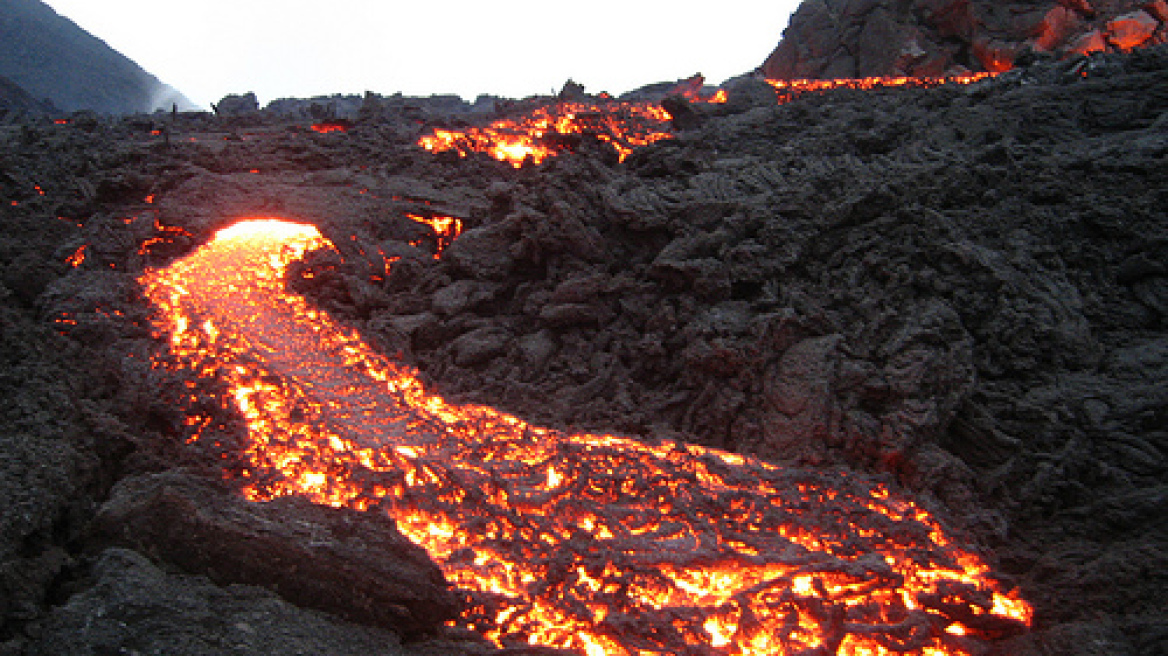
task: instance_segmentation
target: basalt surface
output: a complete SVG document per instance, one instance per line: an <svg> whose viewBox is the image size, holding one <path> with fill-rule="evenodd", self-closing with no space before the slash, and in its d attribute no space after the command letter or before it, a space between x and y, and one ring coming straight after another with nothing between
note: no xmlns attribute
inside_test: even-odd
<svg viewBox="0 0 1168 656"><path fill-rule="evenodd" d="M1168 40L1168 5L1162 0L1026 0L1019 2L995 0L810 0L801 4L783 34L783 39L760 68L770 78L824 78L909 75L914 76L956 75L968 71L1003 71L1035 57L1063 58L1097 52L1120 52L1162 44Z"/></svg>
<svg viewBox="0 0 1168 656"><path fill-rule="evenodd" d="M138 276L183 255L237 218L261 216L312 222L336 245L290 270L293 285L384 353L419 367L428 386L451 400L489 404L540 425L691 442L803 467L855 470L927 503L1035 606L1035 630L991 645L998 654L1157 654L1166 651L1168 381L1168 50L1154 49L1023 67L972 86L831 91L778 106L763 98L696 110L692 128L619 160L604 144L587 142L538 166L516 168L485 156L431 155L414 144L439 117L389 110L366 112L346 130L326 133L262 112L227 119L197 115L6 125L0 136L0 297L0 387L5 423L0 454L0 653L239 653L377 653L490 653L483 641L441 627L442 611L374 617L286 592L252 550L222 548L241 536L264 535L276 553L300 554L296 526L342 527L397 544L382 520L316 515L290 503L288 530L267 530L261 515L233 509L214 521L167 510L208 494L208 507L237 508L194 481L219 479L243 435L242 421L199 389L218 430L193 442L181 400L191 389L182 373L150 366L165 341L153 336ZM326 585L355 585L340 575L354 538L333 534L328 563L304 573ZM437 235L409 215L458 217L465 231L436 258ZM168 533L206 528L214 549ZM409 574L430 582L426 562Z"/></svg>

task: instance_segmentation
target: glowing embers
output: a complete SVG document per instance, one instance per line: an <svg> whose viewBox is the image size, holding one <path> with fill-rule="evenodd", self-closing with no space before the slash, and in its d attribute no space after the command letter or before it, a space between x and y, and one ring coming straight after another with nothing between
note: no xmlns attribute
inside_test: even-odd
<svg viewBox="0 0 1168 656"><path fill-rule="evenodd" d="M336 133L338 132L343 133L348 131L352 126L352 122L345 119L332 119L313 124L310 128L314 131L321 134Z"/></svg>
<svg viewBox="0 0 1168 656"><path fill-rule="evenodd" d="M86 258L86 252L88 248L88 244L78 247L73 254L68 257L66 261L71 267L76 268L80 267L84 262Z"/></svg>
<svg viewBox="0 0 1168 656"><path fill-rule="evenodd" d="M425 548L470 600L462 621L502 644L529 643L576 649L590 655L675 654L973 654L986 639L1023 629L1031 612L1025 602L1002 592L978 557L955 546L927 511L853 475L780 468L735 454L670 442L648 444L609 435L567 435L539 428L486 407L452 405L424 390L412 369L384 360L353 333L286 290L282 279L289 262L328 243L310 226L266 221L239 223L184 259L143 277L161 331L170 336L170 361L227 384L224 401L246 420L249 438L242 470L232 470L253 500L295 493L326 504L389 512L405 534Z"/></svg>
<svg viewBox="0 0 1168 656"><path fill-rule="evenodd" d="M700 73L680 81L665 95L670 96L680 96L693 103L721 104L727 102L727 95L725 89L718 89L712 94L706 95L705 78Z"/></svg>
<svg viewBox="0 0 1168 656"><path fill-rule="evenodd" d="M152 255L157 251L164 252L181 240L193 237L190 233L181 227L164 225L156 215L153 218L153 228L155 232L155 236L147 239L139 246L138 254L146 256ZM153 197L148 197L148 202L153 202ZM131 220L137 220L136 216Z"/></svg>
<svg viewBox="0 0 1168 656"><path fill-rule="evenodd" d="M454 217L433 214L428 216L413 214L406 214L407 218L415 222L428 226L433 229L436 239L434 259L439 259L442 253L462 232L462 221Z"/></svg>
<svg viewBox="0 0 1168 656"><path fill-rule="evenodd" d="M594 138L614 147L622 160L636 148L673 136L669 132L669 116L660 106L649 103L630 103L613 101L596 103L563 103L538 108L528 115L515 119L501 119L485 127L473 127L462 130L435 129L433 134L422 137L417 144L432 152L454 151L464 158L472 152L484 152L499 160L508 162L517 168L529 161L538 165L550 156L573 148L583 138Z"/></svg>

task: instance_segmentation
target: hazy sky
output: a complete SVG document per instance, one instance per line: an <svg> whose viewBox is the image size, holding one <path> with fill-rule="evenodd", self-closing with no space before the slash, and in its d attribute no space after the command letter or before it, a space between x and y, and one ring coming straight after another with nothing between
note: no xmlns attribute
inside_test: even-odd
<svg viewBox="0 0 1168 656"><path fill-rule="evenodd" d="M478 2L363 0L46 0L47 4L204 107L229 93L257 92L262 105L276 98L370 91L414 95L455 92L470 101L482 92L514 97L557 91L568 77L586 86L587 91L619 93L653 82L672 80L702 72L712 84L756 68L774 48L799 0L724 0L689 4L675 1L587 0L568 2L517 0Z"/></svg>

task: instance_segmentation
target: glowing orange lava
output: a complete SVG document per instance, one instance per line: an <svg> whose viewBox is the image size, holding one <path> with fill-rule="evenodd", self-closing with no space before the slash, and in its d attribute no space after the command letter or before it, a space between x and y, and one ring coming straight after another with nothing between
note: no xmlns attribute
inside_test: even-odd
<svg viewBox="0 0 1168 656"><path fill-rule="evenodd" d="M458 130L434 129L433 133L419 138L418 145L432 153L454 151L464 158L473 152L484 152L519 169L526 162L538 164L566 149L571 135L588 135L615 146L622 162L635 148L673 137L669 113L656 103L608 101L595 103L561 103L538 108L523 118L498 120L485 127L474 127ZM898 86L933 87L948 83L969 84L994 75L989 72L942 78L878 77L822 80L767 80L779 93L779 105L805 94L843 88L866 89ZM701 95L702 78L698 76L678 85L670 94L684 96L694 103L723 104L728 100L725 90L720 89L708 98Z"/></svg>
<svg viewBox="0 0 1168 656"><path fill-rule="evenodd" d="M780 94L780 102L788 102L792 97L807 93L835 89L871 89L883 87L907 87L930 88L948 84L970 84L991 77L995 74L983 72L957 76L932 78L928 77L869 77L865 78L817 79L767 80Z"/></svg>
<svg viewBox="0 0 1168 656"><path fill-rule="evenodd" d="M990 638L1019 631L1029 622L1030 607L1012 593L1003 592L979 557L955 545L928 511L854 474L782 468L741 455L675 442L646 443L610 435L568 434L541 428L487 407L451 404L423 389L414 370L378 355L358 335L285 288L287 266L311 250L332 247L313 226L253 219L219 231L209 243L166 268L150 271L142 279L160 333L169 339L169 354L157 363L221 381L228 388L223 403L245 418L248 429L245 469L231 472L255 501L296 493L319 503L389 513L405 534L424 547L469 601L461 621L501 644L528 643L574 649L589 656L735 654L973 654ZM190 415L192 431L206 424L205 418Z"/></svg>
<svg viewBox="0 0 1168 656"><path fill-rule="evenodd" d="M527 116L517 119L501 119L485 127L474 127L464 130L435 129L432 135L423 136L417 144L432 152L454 151L464 158L472 152L484 152L501 161L506 161L519 169L527 160L537 164L568 147L573 137L587 135L614 146L622 160L638 147L671 137L668 131L669 116L660 106L649 103L608 103L563 103L539 108Z"/></svg>
<svg viewBox="0 0 1168 656"><path fill-rule="evenodd" d="M350 126L350 122L342 120L335 120L331 121L325 121L311 125L312 130L318 133L325 134L336 132L347 132Z"/></svg>
<svg viewBox="0 0 1168 656"><path fill-rule="evenodd" d="M405 214L408 218L418 223L429 226L434 230L437 240L434 257L439 260L442 253L462 232L462 221L454 217L439 215L424 216L416 214Z"/></svg>
<svg viewBox="0 0 1168 656"><path fill-rule="evenodd" d="M704 93L706 79L700 73L681 81L665 94L668 96L673 95L683 97L693 103L703 103L720 104L727 101L727 96L724 89L717 89L714 94L707 97Z"/></svg>
<svg viewBox="0 0 1168 656"><path fill-rule="evenodd" d="M88 244L81 246L75 250L73 254L69 256L66 260L67 263L74 268L80 267L84 262L86 258L86 252L88 248Z"/></svg>

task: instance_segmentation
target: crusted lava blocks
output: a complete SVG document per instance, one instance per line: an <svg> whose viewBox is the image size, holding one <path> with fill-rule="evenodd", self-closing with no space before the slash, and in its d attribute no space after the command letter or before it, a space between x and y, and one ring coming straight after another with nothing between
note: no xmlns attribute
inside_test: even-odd
<svg viewBox="0 0 1168 656"><path fill-rule="evenodd" d="M923 77L962 74L971 71L1001 72L1030 62L1035 57L1065 57L1102 52L1125 52L1140 47L1151 47L1168 42L1168 4L1160 0L1042 0L1035 2L1003 2L999 0L925 0L905 3L883 2L879 0L846 0L837 3L805 2L795 11L780 43L760 68L767 77L781 79L804 78L833 78L905 75Z"/></svg>

